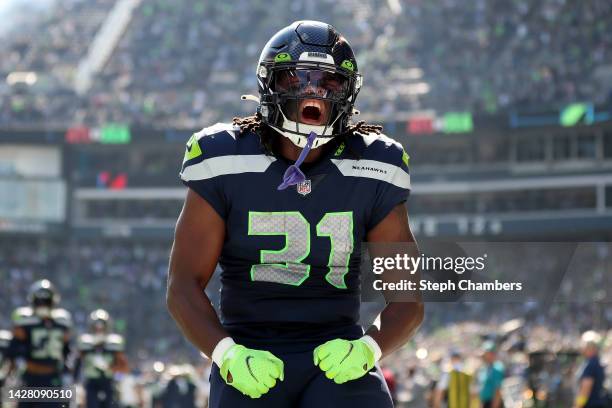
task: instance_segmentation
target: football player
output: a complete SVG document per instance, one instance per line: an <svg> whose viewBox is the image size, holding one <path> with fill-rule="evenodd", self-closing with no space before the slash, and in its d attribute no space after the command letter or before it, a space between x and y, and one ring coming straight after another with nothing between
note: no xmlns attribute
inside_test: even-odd
<svg viewBox="0 0 612 408"><path fill-rule="evenodd" d="M211 374L210 407L392 407L392 401L377 361L404 344L416 330L423 318L423 305L418 299L406 303L389 302L380 316L380 327L373 326L364 333L358 323L360 300L359 272L361 243L399 242L413 243L405 205L410 189L408 158L401 145L380 133L381 127L351 122L354 103L362 84L351 45L333 26L316 21L298 21L276 33L262 50L256 73L259 86L259 106L255 116L234 119L234 124L218 124L193 135L188 142L180 177L189 188L176 228L170 262L167 296L168 308L187 338L214 361ZM219 320L204 291L218 261L222 267Z"/></svg>
<svg viewBox="0 0 612 408"><path fill-rule="evenodd" d="M188 408L196 408L197 385L194 380L195 374L193 368L189 365L174 365L169 367L165 375L165 380L159 395L160 408L171 408L175 407Z"/></svg>
<svg viewBox="0 0 612 408"><path fill-rule="evenodd" d="M25 369L21 377L22 387L61 387L63 383L63 377L68 371L66 362L70 352L71 332L72 324L70 312L57 307L60 301L60 296L54 286L49 280L43 279L32 284L28 294L28 299L30 306L16 309L13 315L14 330L11 345L11 356L15 358L22 358L26 361ZM39 403L29 402L20 402L18 407L36 407ZM49 403L44 405L51 407L55 406L60 407L67 404L55 403Z"/></svg>
<svg viewBox="0 0 612 408"><path fill-rule="evenodd" d="M128 369L127 360L124 353L124 341L122 335L111 333L111 323L109 314L104 309L97 309L90 314L89 319L90 333L80 335L78 343L79 355L75 367L75 373L82 373L86 397L86 408L100 408L116 406L116 399L114 381L114 373L126 373Z"/></svg>

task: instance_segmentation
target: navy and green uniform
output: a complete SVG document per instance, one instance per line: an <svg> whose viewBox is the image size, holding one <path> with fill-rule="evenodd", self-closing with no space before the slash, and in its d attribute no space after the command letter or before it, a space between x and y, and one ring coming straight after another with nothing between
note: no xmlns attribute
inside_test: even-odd
<svg viewBox="0 0 612 408"><path fill-rule="evenodd" d="M160 396L160 404L161 408L196 408L196 400L197 388L191 377L186 375L179 375L181 376L176 376L170 379L165 386Z"/></svg>
<svg viewBox="0 0 612 408"><path fill-rule="evenodd" d="M276 190L286 170L293 162L265 152L257 135L226 124L217 124L192 136L188 143L180 176L183 182L208 202L226 223L226 236L219 262L222 268L220 307L222 325L237 342L253 348L269 350L285 361L286 379L260 399L243 402L247 406L297 406L302 403L322 406L331 399L335 407L345 403L354 406L390 406L391 402L382 375L377 370L358 380L339 386L328 380L312 360L312 349L326 341L335 338L355 339L362 336L364 330L358 325L360 298L360 248L367 232L379 223L397 205L406 201L409 191L408 157L399 144L386 136L355 134L342 140L330 142L320 160L300 166L307 178L306 182L282 191ZM225 384L218 374L218 368L213 366L211 389L211 406L237 406L248 398ZM325 399L317 402L315 395L325 393ZM348 398L354 391L360 398Z"/></svg>
<svg viewBox="0 0 612 408"><path fill-rule="evenodd" d="M86 392L87 408L95 408L112 407L115 401L114 374L112 367L118 354L124 351L124 342L123 337L117 334L96 335L88 334L84 334L79 337L78 345L80 356L78 363L79 370L82 370L82 375Z"/></svg>
<svg viewBox="0 0 612 408"><path fill-rule="evenodd" d="M3 385L6 379L8 372L8 367L10 358L9 351L12 335L9 331L4 330L0 330L0 392Z"/></svg>
<svg viewBox="0 0 612 408"><path fill-rule="evenodd" d="M24 387L62 387L62 375L66 372L66 360L70 351L70 345L69 341L72 324L70 312L60 308L52 309L48 318L42 318L36 315L31 307L23 307L15 310L13 314L13 321L15 329L23 333L23 338L14 337L11 344L11 350L15 357L22 358L39 366L44 366L50 368L52 372L43 375L32 373L26 369L22 374L21 381ZM20 407L36 406L37 403L19 403ZM64 406L61 404L48 404L49 407L56 406Z"/></svg>

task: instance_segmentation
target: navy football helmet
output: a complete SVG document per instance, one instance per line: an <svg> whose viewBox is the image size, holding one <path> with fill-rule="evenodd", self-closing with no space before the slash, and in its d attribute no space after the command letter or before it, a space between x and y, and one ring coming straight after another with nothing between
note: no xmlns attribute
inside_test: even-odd
<svg viewBox="0 0 612 408"><path fill-rule="evenodd" d="M52 283L48 279L43 279L33 283L30 288L28 294L28 300L33 308L43 307L54 308L60 301L60 296Z"/></svg>
<svg viewBox="0 0 612 408"><path fill-rule="evenodd" d="M346 131L362 82L352 48L346 39L331 25L315 21L297 21L276 33L265 46L259 59L257 70L258 87L260 96L258 109L263 122L291 140L297 147L304 147L309 133L313 131L317 134L313 148L320 146ZM326 104L323 110L321 104Z"/></svg>
<svg viewBox="0 0 612 408"><path fill-rule="evenodd" d="M89 317L89 324L92 332L97 333L105 333L109 331L111 322L109 313L103 309L97 309L92 312Z"/></svg>

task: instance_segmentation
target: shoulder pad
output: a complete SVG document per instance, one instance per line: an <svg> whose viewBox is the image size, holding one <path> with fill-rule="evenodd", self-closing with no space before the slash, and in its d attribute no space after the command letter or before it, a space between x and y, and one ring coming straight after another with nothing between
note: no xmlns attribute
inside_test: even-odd
<svg viewBox="0 0 612 408"><path fill-rule="evenodd" d="M362 137L366 147L364 152L364 156L368 156L367 158L379 159L382 161L389 162L392 164L399 164L399 158L405 166L408 166L409 161L409 157L400 143L384 134L368 133L369 134L359 133L355 134Z"/></svg>
<svg viewBox="0 0 612 408"><path fill-rule="evenodd" d="M0 330L0 349L3 349L8 347L12 338L13 337L11 332L6 330Z"/></svg>
<svg viewBox="0 0 612 408"><path fill-rule="evenodd" d="M72 326L72 320L70 312L64 309L58 308L57 309L53 309L51 313L51 318L58 324L68 327L68 328Z"/></svg>
<svg viewBox="0 0 612 408"><path fill-rule="evenodd" d="M40 322L40 318L34 315L32 307L21 307L16 309L13 313L12 318L13 322L16 326L20 326L36 324Z"/></svg>
<svg viewBox="0 0 612 408"><path fill-rule="evenodd" d="M235 143L237 135L240 131L240 127L227 123L216 123L215 125L205 128L200 131L193 134L187 142L183 163L190 162L199 158L203 159L230 154L235 150Z"/></svg>
<svg viewBox="0 0 612 408"><path fill-rule="evenodd" d="M259 138L255 133L242 133L239 127L231 124L219 123L192 135L188 142L180 174L180 178L185 182L190 182L209 179L219 176L252 172L263 172L277 159L265 154L262 150Z"/></svg>
<svg viewBox="0 0 612 408"><path fill-rule="evenodd" d="M94 344L93 338L94 337L89 334L82 334L78 339L78 346L79 350L83 351L87 351L93 348L93 342Z"/></svg>
<svg viewBox="0 0 612 408"><path fill-rule="evenodd" d="M123 351L124 347L124 340L122 336L118 334L109 334L106 339L106 348L111 351Z"/></svg>
<svg viewBox="0 0 612 408"><path fill-rule="evenodd" d="M213 125L204 128L198 132L194 133L193 138L194 136L197 141L206 136L213 136L222 133L226 132L233 136L240 132L240 127L231 123L224 123L218 122Z"/></svg>
<svg viewBox="0 0 612 408"><path fill-rule="evenodd" d="M331 160L337 167L344 176L367 178L382 181L403 189L410 190L410 178L408 164L410 159L401 144L384 134L366 133L355 132L348 140L352 150L359 156L355 159L350 159L341 152L349 149L340 149Z"/></svg>

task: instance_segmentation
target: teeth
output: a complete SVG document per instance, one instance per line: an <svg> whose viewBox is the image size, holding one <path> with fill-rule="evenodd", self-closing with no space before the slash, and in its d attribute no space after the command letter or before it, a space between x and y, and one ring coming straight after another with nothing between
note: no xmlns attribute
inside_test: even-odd
<svg viewBox="0 0 612 408"><path fill-rule="evenodd" d="M307 102L304 104L304 108L307 107L312 107L316 108L320 110L320 105L315 102Z"/></svg>

